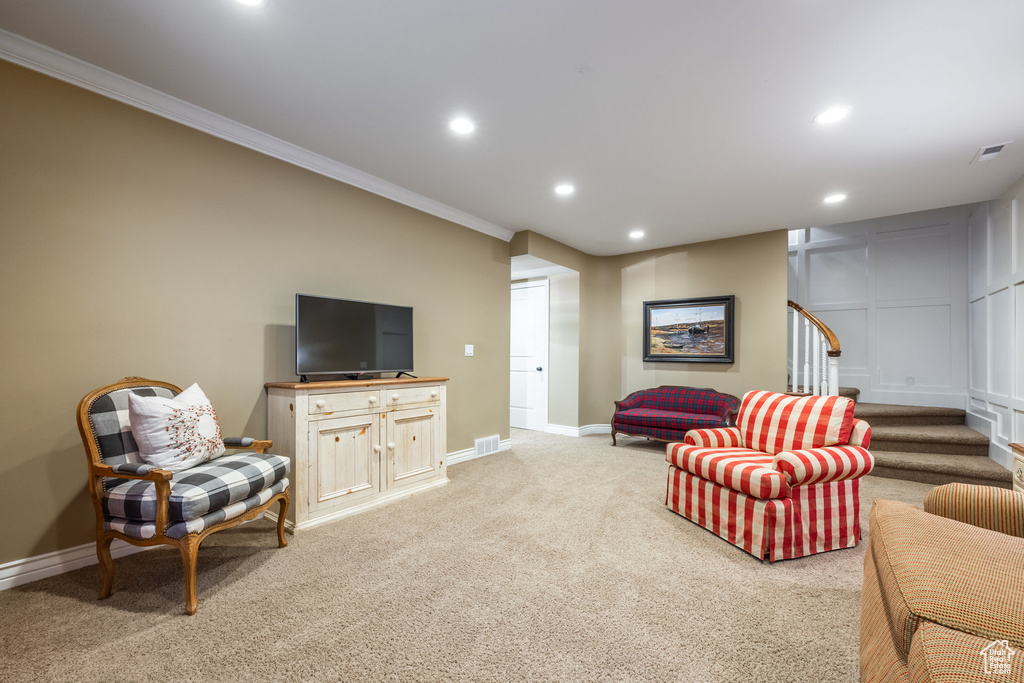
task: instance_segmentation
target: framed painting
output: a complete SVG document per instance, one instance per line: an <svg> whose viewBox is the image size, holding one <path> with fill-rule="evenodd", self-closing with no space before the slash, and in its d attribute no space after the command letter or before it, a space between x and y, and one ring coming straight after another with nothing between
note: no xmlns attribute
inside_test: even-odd
<svg viewBox="0 0 1024 683"><path fill-rule="evenodd" d="M734 363L734 311L735 295L644 302L644 362L679 362Z"/></svg>

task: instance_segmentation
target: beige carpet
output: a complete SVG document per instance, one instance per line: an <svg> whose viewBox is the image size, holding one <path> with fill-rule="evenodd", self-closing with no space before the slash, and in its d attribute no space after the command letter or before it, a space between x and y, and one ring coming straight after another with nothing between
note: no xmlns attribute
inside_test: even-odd
<svg viewBox="0 0 1024 683"><path fill-rule="evenodd" d="M117 559L114 595L102 603L95 599L100 574L96 565L0 593L0 681L322 681L857 681L858 624L864 541L858 548L766 565L664 508L665 468L663 445L623 436L614 449L608 436L571 438L514 430L512 450L450 467L448 487L292 536L288 549L277 550L272 525L262 520L208 538L199 554L199 613L185 617L179 555L165 548ZM868 476L862 486L863 525L875 496L919 504L930 485Z"/></svg>

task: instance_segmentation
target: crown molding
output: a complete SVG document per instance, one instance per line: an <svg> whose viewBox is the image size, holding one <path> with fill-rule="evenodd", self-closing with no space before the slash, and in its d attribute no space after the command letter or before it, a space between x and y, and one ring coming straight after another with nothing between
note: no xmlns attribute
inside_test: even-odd
<svg viewBox="0 0 1024 683"><path fill-rule="evenodd" d="M510 241L514 232L374 176L225 117L7 31L0 29L0 58L82 88L316 173L499 239Z"/></svg>

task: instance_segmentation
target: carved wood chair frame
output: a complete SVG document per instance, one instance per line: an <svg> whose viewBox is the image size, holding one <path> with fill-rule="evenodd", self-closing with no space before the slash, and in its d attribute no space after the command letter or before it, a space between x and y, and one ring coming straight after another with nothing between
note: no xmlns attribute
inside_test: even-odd
<svg viewBox="0 0 1024 683"><path fill-rule="evenodd" d="M106 599L112 593L114 570L109 544L116 538L137 546L168 545L179 549L183 563L187 615L192 615L197 611L196 572L199 545L210 534L237 526L260 515L275 503L281 503L276 525L279 548L288 546L284 531L285 520L290 501L290 487L263 504L249 510L237 517L209 526L199 533L187 534L178 539L165 536L169 511L170 481L174 473L163 469L154 469L143 475L116 473L112 467L102 462L98 445L89 418L91 407L98 398L117 390L134 387L164 387L178 394L182 390L173 384L136 377L127 377L117 382L100 388L86 395L79 404L77 416L78 424L88 460L88 485L96 515L96 551L102 571L102 583L99 593L99 600ZM117 531L104 529L103 494L103 482L105 478L153 481L156 490L157 504L154 537L147 539L138 539ZM273 444L267 440L257 440L243 450L265 453Z"/></svg>

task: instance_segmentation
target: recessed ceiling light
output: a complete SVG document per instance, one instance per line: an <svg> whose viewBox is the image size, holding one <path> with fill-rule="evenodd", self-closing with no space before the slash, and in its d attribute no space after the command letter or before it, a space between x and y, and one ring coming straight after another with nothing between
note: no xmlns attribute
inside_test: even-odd
<svg viewBox="0 0 1024 683"><path fill-rule="evenodd" d="M829 124L837 122L846 117L849 113L849 109L845 107L835 107L826 110L818 114L814 119L815 122L819 124Z"/></svg>
<svg viewBox="0 0 1024 683"><path fill-rule="evenodd" d="M571 195L575 192L575 188L572 184L566 183L557 185L554 189L555 193L561 196L567 196Z"/></svg>
<svg viewBox="0 0 1024 683"><path fill-rule="evenodd" d="M635 229L629 232L629 237L632 239L640 239L644 237L645 233L642 229Z"/></svg>
<svg viewBox="0 0 1024 683"><path fill-rule="evenodd" d="M844 193L837 193L824 197L823 202L827 204L835 204L844 201L848 196Z"/></svg>
<svg viewBox="0 0 1024 683"><path fill-rule="evenodd" d="M449 123L449 129L456 133L463 135L467 135L474 132L476 126L474 122L467 118L463 117L458 117L453 119Z"/></svg>
<svg viewBox="0 0 1024 683"><path fill-rule="evenodd" d="M239 3L248 6L256 7L260 7L266 4L267 0L235 0Z"/></svg>

